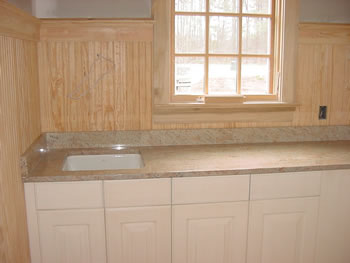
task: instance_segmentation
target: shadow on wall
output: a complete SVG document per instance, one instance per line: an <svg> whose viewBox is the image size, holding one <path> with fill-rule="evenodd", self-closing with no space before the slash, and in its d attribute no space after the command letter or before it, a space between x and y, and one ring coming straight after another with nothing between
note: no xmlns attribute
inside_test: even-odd
<svg viewBox="0 0 350 263"><path fill-rule="evenodd" d="M32 8L33 2L36 0L8 0L8 2L25 11L31 14L32 14Z"/></svg>

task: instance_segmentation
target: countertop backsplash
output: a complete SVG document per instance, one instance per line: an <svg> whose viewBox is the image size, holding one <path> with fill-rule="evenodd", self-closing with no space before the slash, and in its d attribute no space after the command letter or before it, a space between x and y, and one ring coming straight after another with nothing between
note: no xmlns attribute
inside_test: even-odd
<svg viewBox="0 0 350 263"><path fill-rule="evenodd" d="M322 126L318 127L291 127L269 128L245 128L223 129L204 129L182 130L161 130L139 131L124 131L102 132L83 132L47 133L44 135L46 139L48 149L73 148L91 148L121 146L160 146L183 145L232 144L261 143L286 142L317 141L331 141L350 140L350 126Z"/></svg>

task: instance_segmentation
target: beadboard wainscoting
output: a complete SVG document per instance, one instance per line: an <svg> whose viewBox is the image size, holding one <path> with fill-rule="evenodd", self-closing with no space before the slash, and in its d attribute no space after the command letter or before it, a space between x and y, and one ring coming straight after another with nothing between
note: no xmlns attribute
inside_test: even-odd
<svg viewBox="0 0 350 263"><path fill-rule="evenodd" d="M152 84L153 20L118 21L104 20L77 20L55 19L53 20L42 20L39 48L39 59L41 122L43 132L88 131L183 129L212 128L265 127L293 127L343 125L350 125L350 82L349 78L350 74L350 25L328 24L300 24L299 29L297 76L295 95L298 106L290 122L280 122L278 116L268 121L263 119L259 122L231 122L205 123L195 119L193 123L158 123L152 120ZM318 120L319 106L327 106L327 120ZM218 122L220 117L218 112Z"/></svg>
<svg viewBox="0 0 350 263"><path fill-rule="evenodd" d="M21 178L19 162L20 156L41 133L40 124L39 93L37 51L37 43L39 32L40 21L15 8L4 1L0 1L0 246L0 262L9 263L29 263L30 260L23 186Z"/></svg>
<svg viewBox="0 0 350 263"><path fill-rule="evenodd" d="M326 125L350 125L350 25L326 24L300 24L299 45L298 73L297 88L297 102L301 105L298 109L296 123L299 126L307 126L311 125L315 126ZM318 120L319 105L328 106L328 113L327 120Z"/></svg>
<svg viewBox="0 0 350 263"><path fill-rule="evenodd" d="M152 21L115 21L93 20L84 21L76 20L42 20L41 37L39 48L40 91L42 126L42 131L85 131L140 130L151 129L152 81L152 37L153 25Z"/></svg>

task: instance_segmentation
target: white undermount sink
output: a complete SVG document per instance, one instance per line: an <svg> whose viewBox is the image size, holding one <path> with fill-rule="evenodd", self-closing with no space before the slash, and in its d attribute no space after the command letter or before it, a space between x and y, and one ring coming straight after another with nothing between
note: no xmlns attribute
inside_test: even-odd
<svg viewBox="0 0 350 263"><path fill-rule="evenodd" d="M138 169L143 167L144 165L142 158L140 154L104 154L102 155L72 155L67 157L64 163L62 170L65 171L77 171L100 170L107 170L130 169Z"/></svg>

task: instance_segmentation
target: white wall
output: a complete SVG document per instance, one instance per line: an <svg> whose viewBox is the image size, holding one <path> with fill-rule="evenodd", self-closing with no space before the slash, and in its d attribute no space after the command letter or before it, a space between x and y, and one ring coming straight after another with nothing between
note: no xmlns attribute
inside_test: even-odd
<svg viewBox="0 0 350 263"><path fill-rule="evenodd" d="M350 0L300 0L300 20L303 22L322 22L343 23L350 23Z"/></svg>
<svg viewBox="0 0 350 263"><path fill-rule="evenodd" d="M32 0L8 0L8 2L14 5L19 8L24 10L31 14L32 14Z"/></svg>
<svg viewBox="0 0 350 263"><path fill-rule="evenodd" d="M34 0L33 7L34 15L39 18L130 18L132 17L137 18L151 18L151 0Z"/></svg>

